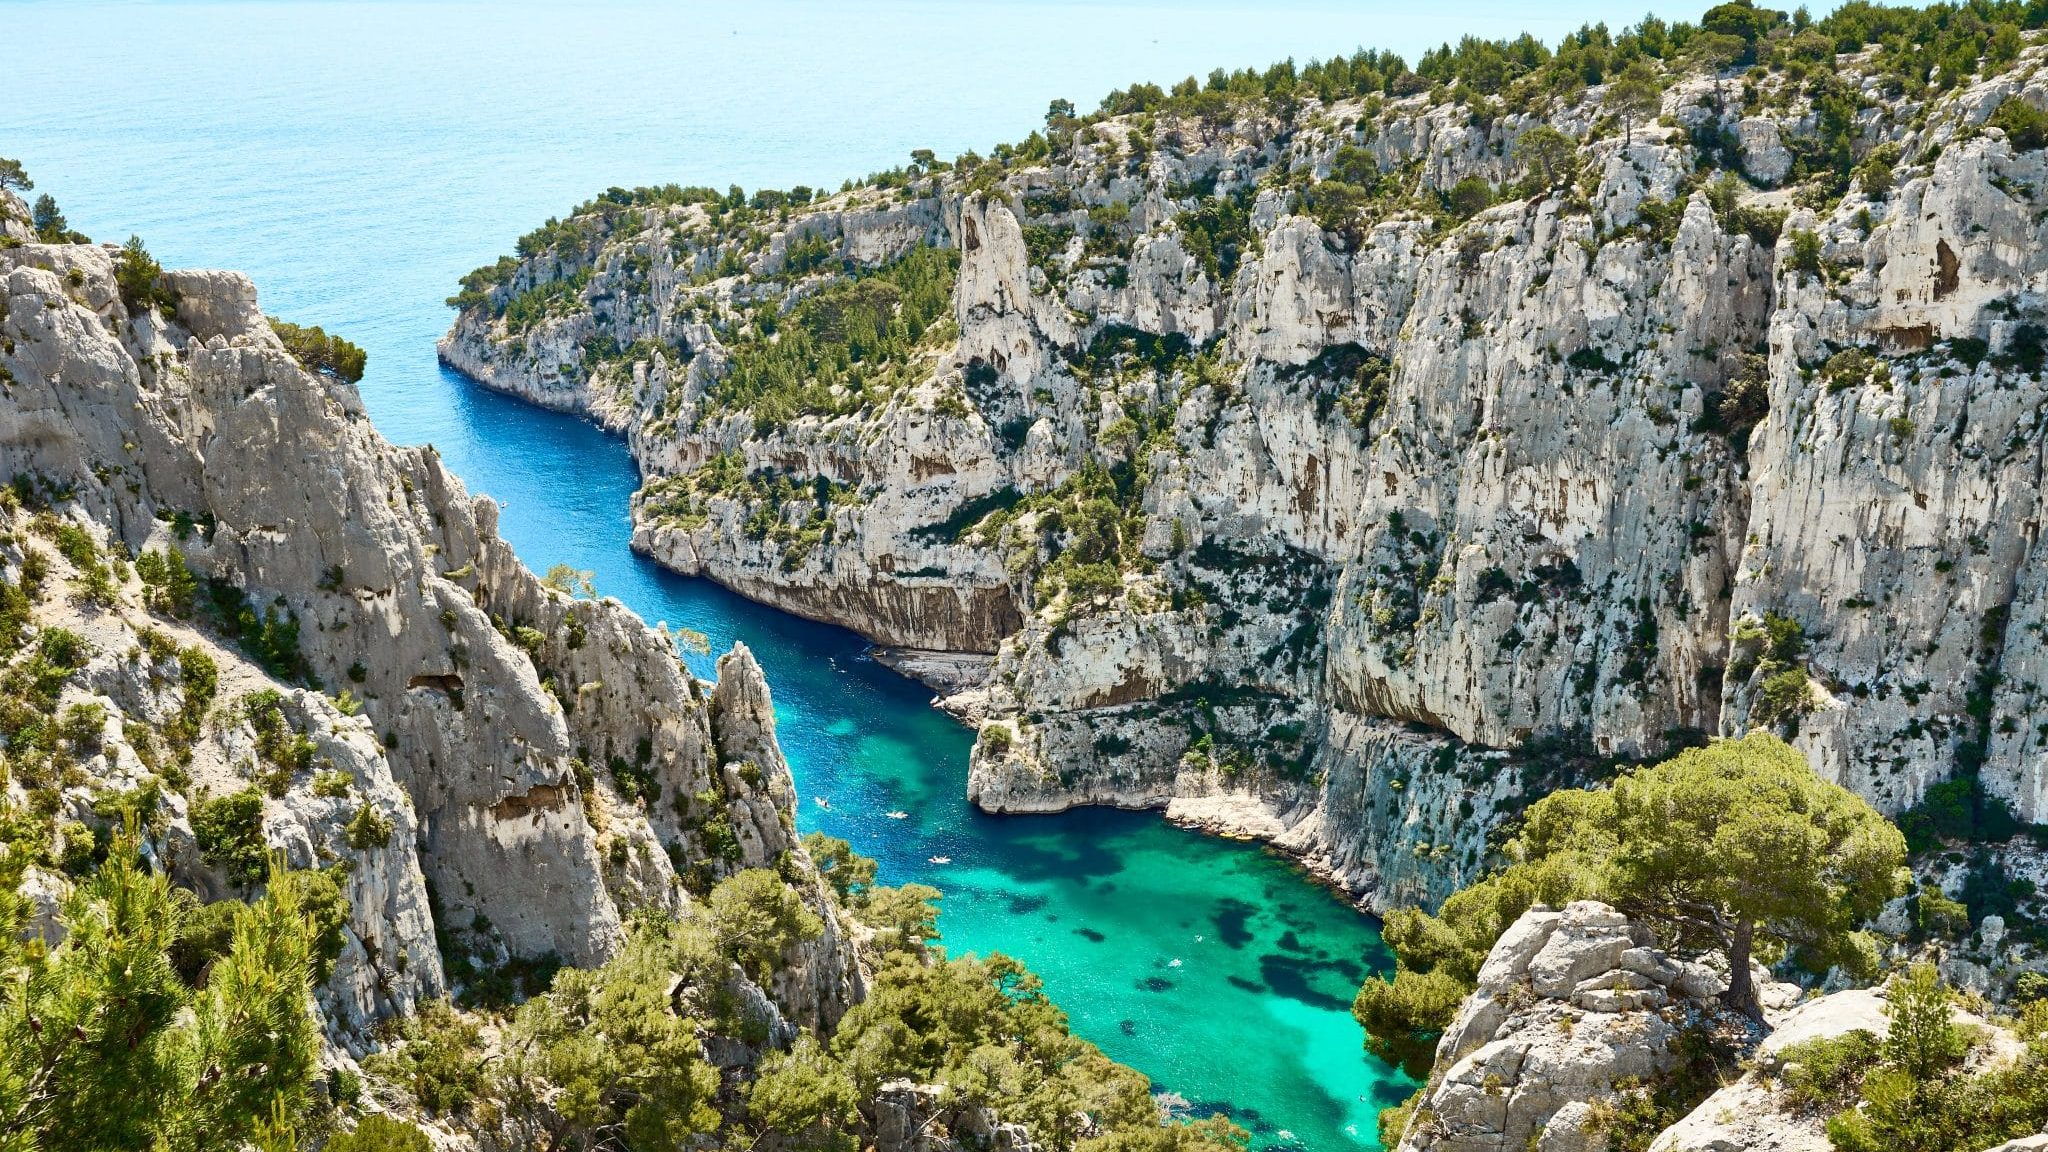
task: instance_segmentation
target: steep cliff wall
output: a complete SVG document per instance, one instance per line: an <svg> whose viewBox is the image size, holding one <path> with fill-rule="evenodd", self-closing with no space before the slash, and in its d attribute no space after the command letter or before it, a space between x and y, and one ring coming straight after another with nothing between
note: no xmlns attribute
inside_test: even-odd
<svg viewBox="0 0 2048 1152"><path fill-rule="evenodd" d="M793 792L759 667L742 647L724 659L715 689L691 678L671 643L614 601L577 600L540 583L495 533L496 506L470 498L429 449L395 449L373 431L352 386L301 369L258 310L253 286L235 273L177 272L162 277L175 307L131 307L116 276L116 248L19 242L0 249L0 475L16 478L0 498L0 575L23 596L0 662L37 669L51 637L82 636L86 655L60 666L42 719L10 697L4 734L9 798L49 821L57 858L68 828L108 827L125 795L161 797L161 818L147 818L148 852L205 896L233 895L249 882L204 848L193 824L204 802L242 793L258 797L260 839L298 867L336 867L353 910L347 943L322 995L334 1039L361 1052L373 1023L450 990L441 947L483 970L517 956L599 964L620 945L625 913L676 910L723 875L793 857L807 898L822 910L829 900L793 836ZM792 962L776 992L797 1020L830 1022L859 994L860 977L830 915L828 933ZM97 735L53 738L43 722L60 714L98 717ZM169 593L164 570L194 573L184 594Z"/></svg>
<svg viewBox="0 0 2048 1152"><path fill-rule="evenodd" d="M1052 123L1047 136L992 161L926 162L815 202L672 188L611 191L468 279L442 358L493 387L587 413L628 436L644 473L634 545L672 566L894 645L996 654L989 683L958 703L982 725L968 789L985 808L1022 812L1086 803L1162 806L1189 821L1272 837L1387 904L1440 898L1481 865L1487 831L1531 793L1702 737L1768 725L1792 734L1820 770L1895 813L1960 773L2031 821L2048 821L2038 696L2045 563L2037 551L2045 156L2025 114L2048 103L2034 47L1946 91L1904 88L1875 49L1835 55L1805 39L1740 75L1665 72L1661 118L1621 116L1611 88L1354 96L1218 97Z"/></svg>

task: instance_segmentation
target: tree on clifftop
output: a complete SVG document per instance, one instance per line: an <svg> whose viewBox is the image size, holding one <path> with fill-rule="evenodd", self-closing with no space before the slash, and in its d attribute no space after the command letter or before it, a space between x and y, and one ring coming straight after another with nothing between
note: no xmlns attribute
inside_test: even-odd
<svg viewBox="0 0 2048 1152"><path fill-rule="evenodd" d="M1605 860L1596 888L1622 911L1659 929L1667 945L1682 951L1720 950L1730 963L1729 1007L1762 1019L1748 964L1757 951L1797 950L1815 970L1838 964L1856 968L1862 961L1857 929L1903 889L1904 840L1898 830L1859 797L1814 775L1801 754L1768 732L1688 750L1665 764L1623 775L1605 792L1561 791L1532 807L1521 842L1533 860L1558 852Z"/></svg>
<svg viewBox="0 0 2048 1152"><path fill-rule="evenodd" d="M1605 900L1659 931L1665 945L1678 953L1722 952L1730 961L1731 985L1723 1000L1754 1019L1762 1016L1748 965L1753 954L1772 957L1794 949L1809 967L1862 967L1865 955L1858 927L1903 890L1904 839L1895 827L1854 794L1816 777L1798 752L1767 732L1687 751L1663 764L1623 774L1607 790L1561 790L1530 807L1522 834L1507 846L1508 867L1448 898L1436 916L1409 909L1389 914L1383 936L1398 958L1394 979L1373 977L1361 988L1352 1010L1368 1033L1367 1050L1419 1077L1427 1074L1438 1036L1456 1013L1494 942L1517 917L1538 902L1557 906L1581 897Z"/></svg>
<svg viewBox="0 0 2048 1152"><path fill-rule="evenodd" d="M1654 72L1642 60L1632 63L1610 84L1603 100L1606 110L1623 120L1626 145L1632 142L1632 130L1636 122L1656 116L1661 107L1661 87Z"/></svg>

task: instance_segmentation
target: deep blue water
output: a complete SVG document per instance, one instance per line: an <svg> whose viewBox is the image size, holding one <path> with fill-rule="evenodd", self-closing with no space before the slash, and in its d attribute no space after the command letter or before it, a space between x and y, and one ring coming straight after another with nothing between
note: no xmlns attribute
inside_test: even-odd
<svg viewBox="0 0 2048 1152"><path fill-rule="evenodd" d="M670 575L627 551L627 499L637 480L622 446L584 424L483 391L436 366L432 343L452 318L441 302L463 272L508 250L515 236L611 184L824 185L900 162L917 146L947 155L1026 135L1055 96L1089 106L1112 86L1382 45L1408 54L1460 33L1556 35L1589 19L1622 24L1640 12L1633 0L1577 4L1570 18L1504 3L1403 4L1296 0L1259 4L1013 0L831 4L818 0L747 3L0 3L0 154L20 159L80 229L104 240L140 233L168 266L238 267L256 277L268 311L347 334L372 355L363 391L375 423L394 442L432 442L470 487L504 502L501 530L535 569L569 562L645 616L751 645L766 668L801 795L829 797L830 812L806 803L800 818L879 858L886 882L925 881L946 891L941 929L954 950L1006 950L1037 969L1080 1033L1206 1110L1222 1107L1268 1144L1323 1149L1372 1146L1373 1114L1407 1089L1365 1058L1345 1006L1361 977L1387 960L1371 923L1265 851L1172 830L1149 814L1102 812L998 820L962 801L968 734L926 706L929 692L874 665L857 636L753 606L711 585Z"/></svg>

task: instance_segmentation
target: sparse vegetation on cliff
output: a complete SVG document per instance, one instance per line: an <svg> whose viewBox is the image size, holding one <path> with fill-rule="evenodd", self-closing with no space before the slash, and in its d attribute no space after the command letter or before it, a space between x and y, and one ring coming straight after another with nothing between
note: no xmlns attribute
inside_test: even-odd
<svg viewBox="0 0 2048 1152"><path fill-rule="evenodd" d="M304 327L270 317L269 324L291 354L308 370L348 383L358 383L362 378L366 367L367 355L363 349L338 335L330 335L318 326Z"/></svg>

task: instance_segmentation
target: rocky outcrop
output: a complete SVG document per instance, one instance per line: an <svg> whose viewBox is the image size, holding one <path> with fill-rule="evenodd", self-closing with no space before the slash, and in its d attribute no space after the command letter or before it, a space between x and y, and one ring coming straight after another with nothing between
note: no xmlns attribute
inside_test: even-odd
<svg viewBox="0 0 2048 1152"><path fill-rule="evenodd" d="M1655 1139L1652 1152L1832 1152L1833 1145L1825 1133L1825 1115L1791 1106L1780 1077L1785 1049L1812 1040L1836 1038L1859 1030L1882 1036L1888 1028L1883 999L1872 990L1857 989L1835 993L1794 1008L1777 1021L1774 1030L1759 1043L1752 1057L1754 1066L1733 1083L1723 1086Z"/></svg>
<svg viewBox="0 0 2048 1152"><path fill-rule="evenodd" d="M1412 1104L1399 1145L1401 1152L1487 1152L1532 1149L1542 1152L1595 1152L1610 1147L1618 1118L1629 1115L1629 1135L1656 1152L1829 1152L1828 1110L1802 1104L1785 1083L1799 1045L1862 1031L1882 1038L1889 1028L1884 988L1851 989L1810 996L1794 985L1773 983L1760 967L1753 970L1766 1016L1760 1026L1722 1006L1727 966L1718 954L1683 960L1661 949L1651 932L1605 904L1582 900L1559 910L1539 905L1520 916L1496 941L1477 977L1476 987L1442 1035L1431 1075ZM1978 1071L2019 1057L2025 1048L2011 1032L1958 1006L1952 1009L1956 1023L1974 1042L1969 1067ZM1643 1131L1644 1120L1662 1112L1663 1131Z"/></svg>
<svg viewBox="0 0 2048 1152"><path fill-rule="evenodd" d="M966 1149L985 1149L991 1152L1033 1152L1037 1148L1022 1125L1002 1122L984 1108L971 1104L946 1104L947 1093L943 1087L898 1080L882 1084L870 1110L874 1152L962 1152Z"/></svg>
<svg viewBox="0 0 2048 1152"><path fill-rule="evenodd" d="M1727 981L1705 965L1676 961L1657 949L1650 933L1606 905L1584 900L1557 911L1539 906L1520 917L1497 941L1478 977L1478 984L1439 1043L1436 1068L1418 1101L1400 1145L1403 1152L1490 1152L1509 1149L1572 1150L1600 1148L1600 1107L1614 1105L1631 1086L1653 1085L1676 1074L1685 1058L1682 1033L1747 1035L1745 1025L1717 1003Z"/></svg>
<svg viewBox="0 0 2048 1152"><path fill-rule="evenodd" d="M995 654L988 679L952 706L981 727L968 790L987 809L1036 812L1085 802L1162 807L1195 824L1270 837L1383 905L1439 899L1474 874L1489 830L1530 796L1708 736L1770 726L1791 734L1820 771L1893 813L1964 772L2030 822L2048 820L2040 703L2045 565L2036 548L2045 155L1985 121L2007 99L2048 106L2039 47L2019 58L1926 103L1893 98L1870 55L1840 55L1833 70L1863 107L1850 149L1890 175L1811 181L1821 115L1790 74L1759 75L1739 108L1715 76L1672 76L1661 125L1620 132L1596 91L1545 101L1446 103L1428 97L1236 102L1227 117L1157 113L1092 119L1026 159L961 171L921 168L805 206L645 193L607 199L528 239L529 257L477 273L442 358L495 388L586 411L629 438L647 482L635 505L637 548L759 599L906 647ZM950 311L869 371L773 393L759 367L821 294L898 292L893 263L937 245L954 264ZM1569 178L1541 180L1513 145L1541 122L1577 143ZM1443 210L1450 190L1476 178L1501 201L1463 220ZM1316 207L1330 180L1375 188L1348 219Z"/></svg>
<svg viewBox="0 0 2048 1152"><path fill-rule="evenodd" d="M118 819L124 797L157 797L163 819L146 821L148 854L208 899L239 894L245 884L193 830L200 804L239 792L258 797L261 840L296 867L337 867L352 913L346 941L320 996L333 1040L359 1053L373 1024L451 988L438 943L485 968L515 957L598 964L621 943L624 913L678 909L730 871L791 860L807 900L825 911L829 899L791 834L793 790L776 742L765 680L743 647L728 655L709 690L689 675L672 643L615 601L575 599L538 581L496 533L496 506L470 497L429 449L395 449L372 430L353 387L302 369L270 330L249 281L231 272L174 272L162 277L176 307L132 308L123 300L108 247L27 243L0 252L0 473L17 479L0 504L0 574L30 596L25 633L0 640L0 659L35 659L42 637L77 635L89 656L63 683L54 712L99 717L98 730L44 756L10 729L11 798L47 785L60 797L52 843ZM834 929L791 958L775 990L792 1019L829 1024L861 991L850 948ZM172 597L163 572L190 568L196 588Z"/></svg>

